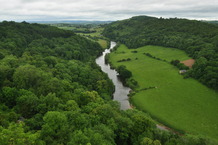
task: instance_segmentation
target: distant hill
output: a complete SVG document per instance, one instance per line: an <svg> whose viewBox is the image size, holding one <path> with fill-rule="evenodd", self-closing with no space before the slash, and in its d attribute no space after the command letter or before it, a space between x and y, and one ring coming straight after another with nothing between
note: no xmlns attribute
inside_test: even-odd
<svg viewBox="0 0 218 145"><path fill-rule="evenodd" d="M218 25L218 21L205 21L209 23Z"/></svg>
<svg viewBox="0 0 218 145"><path fill-rule="evenodd" d="M180 49L185 51L192 57L197 60L193 67L192 71L189 72L189 76L193 77L197 79L211 88L218 89L218 26L215 25L194 20L181 19L175 18L166 19L144 16L137 16L121 21L117 21L110 24L104 29L103 35L115 41L118 41L125 44L130 48L137 48L146 45L156 45L168 47L172 47Z"/></svg>
<svg viewBox="0 0 218 145"><path fill-rule="evenodd" d="M74 20L67 20L65 21L29 21L27 22L32 23L47 24L58 24L62 23L69 24L107 24L112 22L114 21L88 21Z"/></svg>
<svg viewBox="0 0 218 145"><path fill-rule="evenodd" d="M99 54L102 50L97 43L93 43L82 37L70 31L63 30L56 27L46 25L36 24L37 23L31 24L24 22L20 23L3 21L5 22L0 23L0 39L1 37L0 46L0 50L6 49L11 51L9 52L18 57L22 56L24 52L28 49L32 54L40 53L45 56L49 51L52 55L61 57L67 59L75 59L84 60L89 59L91 55L95 56ZM65 42L59 42L62 40L57 40L55 39L65 39ZM39 49L43 46L43 50L39 50Z"/></svg>

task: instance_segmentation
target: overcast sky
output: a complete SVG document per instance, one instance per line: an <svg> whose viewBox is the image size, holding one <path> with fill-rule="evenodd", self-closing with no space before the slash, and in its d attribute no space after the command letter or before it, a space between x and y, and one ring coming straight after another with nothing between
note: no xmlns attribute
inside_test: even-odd
<svg viewBox="0 0 218 145"><path fill-rule="evenodd" d="M65 20L119 20L128 18L139 15L144 15L167 18L171 17L186 18L190 19L207 20L218 20L218 0L0 0L0 21L5 20L21 21L44 20L50 21Z"/></svg>

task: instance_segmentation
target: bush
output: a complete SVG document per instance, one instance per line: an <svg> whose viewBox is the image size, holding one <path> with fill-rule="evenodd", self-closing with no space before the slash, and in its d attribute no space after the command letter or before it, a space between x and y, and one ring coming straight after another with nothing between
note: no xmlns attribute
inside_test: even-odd
<svg viewBox="0 0 218 145"><path fill-rule="evenodd" d="M128 71L124 65L119 66L117 69L118 74L119 72L119 76L122 81L126 82L126 80L132 76L132 74L129 70Z"/></svg>

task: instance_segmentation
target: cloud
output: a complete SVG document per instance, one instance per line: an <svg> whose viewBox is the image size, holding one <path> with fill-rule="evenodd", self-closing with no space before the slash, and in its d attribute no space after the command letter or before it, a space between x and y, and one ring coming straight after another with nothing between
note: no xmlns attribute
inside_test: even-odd
<svg viewBox="0 0 218 145"><path fill-rule="evenodd" d="M217 12L218 14L218 1L216 2L213 0L207 0L206 2L197 0L164 0L166 1L158 0L78 0L41 0L8 0L6 1L0 0L1 5L0 14L0 20L13 20L17 21L30 20L90 20L118 20L127 18L138 15L149 15L159 17L179 17L195 19L218 19Z"/></svg>

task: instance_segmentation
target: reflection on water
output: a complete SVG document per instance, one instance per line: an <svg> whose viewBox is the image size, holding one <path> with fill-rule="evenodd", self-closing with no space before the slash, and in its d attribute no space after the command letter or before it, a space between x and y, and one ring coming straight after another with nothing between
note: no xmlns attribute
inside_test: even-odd
<svg viewBox="0 0 218 145"><path fill-rule="evenodd" d="M117 74L118 74L115 70L111 69L109 64L105 64L105 55L108 53L110 53L110 50L113 49L116 44L115 42L111 42L110 48L105 50L101 56L96 59L96 63L100 66L102 71L108 74L108 77L111 79L115 86L115 91L113 95L113 99L119 102L120 102L122 111L123 110L130 109L130 104L128 100L128 96L129 92L131 89L127 87L123 86L122 82L117 78Z"/></svg>

